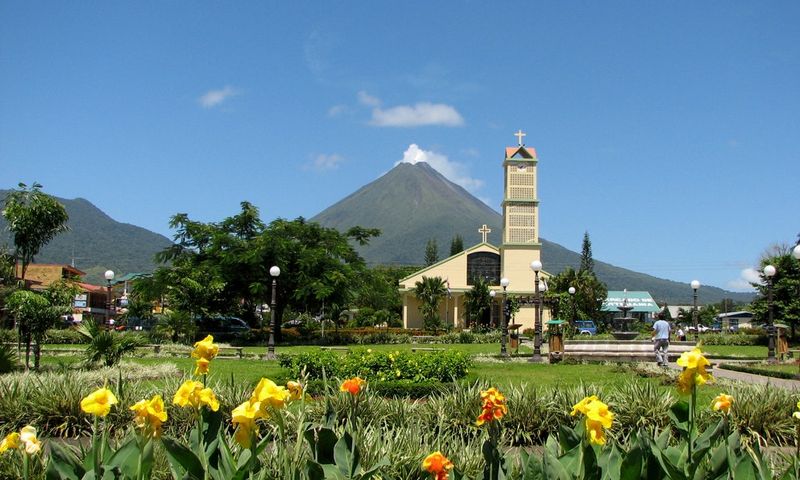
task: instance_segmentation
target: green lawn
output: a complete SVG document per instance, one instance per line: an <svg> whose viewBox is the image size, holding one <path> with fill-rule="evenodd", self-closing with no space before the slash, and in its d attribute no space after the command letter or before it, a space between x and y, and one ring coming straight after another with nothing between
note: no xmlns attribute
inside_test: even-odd
<svg viewBox="0 0 800 480"><path fill-rule="evenodd" d="M711 357L718 355L725 356L751 358L766 358L768 350L766 346L742 346L720 345L702 345L701 350Z"/></svg>

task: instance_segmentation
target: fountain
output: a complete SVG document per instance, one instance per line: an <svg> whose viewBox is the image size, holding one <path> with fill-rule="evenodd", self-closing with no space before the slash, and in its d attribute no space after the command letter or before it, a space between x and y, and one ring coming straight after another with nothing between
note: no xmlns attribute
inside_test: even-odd
<svg viewBox="0 0 800 480"><path fill-rule="evenodd" d="M635 318L628 316L628 312L634 308L634 307L628 305L627 298L627 294L623 299L622 305L616 308L621 311L621 317L615 317L612 321L615 330L611 332L616 340L633 340L639 333L635 331L630 331L630 323L635 320ZM627 291L625 288L624 292L626 295Z"/></svg>

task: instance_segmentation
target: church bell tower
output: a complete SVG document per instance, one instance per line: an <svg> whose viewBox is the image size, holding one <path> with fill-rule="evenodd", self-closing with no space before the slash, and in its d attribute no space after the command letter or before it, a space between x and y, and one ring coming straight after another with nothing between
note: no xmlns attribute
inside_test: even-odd
<svg viewBox="0 0 800 480"><path fill-rule="evenodd" d="M527 135L520 130L515 134L518 139L518 146L506 148L503 164L504 174L504 193L502 205L503 217L503 229L501 251L502 275L510 280L513 289L517 291L533 290L533 273L530 268L530 263L535 260L541 261L540 253L541 247L539 240L539 203L537 190L537 156L534 148L526 147L522 140Z"/></svg>

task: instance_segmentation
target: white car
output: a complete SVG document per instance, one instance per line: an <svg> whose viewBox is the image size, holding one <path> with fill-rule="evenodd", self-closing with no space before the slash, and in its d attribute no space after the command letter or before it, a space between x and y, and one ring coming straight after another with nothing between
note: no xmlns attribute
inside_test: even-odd
<svg viewBox="0 0 800 480"><path fill-rule="evenodd" d="M698 325L698 329L700 333L704 333L710 330L710 328L704 325ZM687 331L692 332L696 331L695 330L694 326L689 326L688 328L687 326Z"/></svg>

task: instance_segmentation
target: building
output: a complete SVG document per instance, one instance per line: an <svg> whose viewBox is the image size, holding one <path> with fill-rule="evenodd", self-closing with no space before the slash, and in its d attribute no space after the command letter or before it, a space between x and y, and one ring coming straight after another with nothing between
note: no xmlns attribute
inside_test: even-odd
<svg viewBox="0 0 800 480"><path fill-rule="evenodd" d="M72 318L75 322L79 322L88 317L92 317L100 319L105 317L108 312L109 300L109 293L107 288L82 282L81 279L86 273L70 265L62 264L39 264L33 263L28 265L25 276L25 282L33 290L44 290L53 283L60 280L72 280L82 291L74 297ZM21 266L17 264L17 277L21 277Z"/></svg>
<svg viewBox="0 0 800 480"><path fill-rule="evenodd" d="M753 328L754 315L752 312L742 311L737 311L733 312L718 314L715 318L714 327L724 331L735 331L741 328Z"/></svg>
<svg viewBox="0 0 800 480"><path fill-rule="evenodd" d="M653 314L660 312L662 310L647 291L624 291L608 291L606 299L603 304L601 310L608 313L611 318L619 317L621 313L621 307L627 307L629 315L641 320L653 321Z"/></svg>
<svg viewBox="0 0 800 480"><path fill-rule="evenodd" d="M522 138L527 134L517 131L518 145L506 148L502 166L504 172L503 227L500 246L490 245L488 236L491 231L485 224L478 230L483 236L481 242L451 257L418 271L399 281L399 288L403 301L403 323L405 328L423 328L423 319L420 309L420 303L413 292L416 283L424 277L438 277L446 281L448 294L440 306L440 317L449 325L455 327L465 327L464 310L464 294L472 288L476 278L484 278L496 294L493 307L482 323L499 324L503 291L499 281L505 277L510 281L506 292L520 299L521 307L512 321L522 329L533 328L535 316L535 274L530 267L532 261L541 261L541 244L539 240L539 203L537 185L537 168L538 160L535 149L524 145ZM540 292L546 288L547 273L540 271ZM541 321L549 320L549 313L545 307Z"/></svg>

